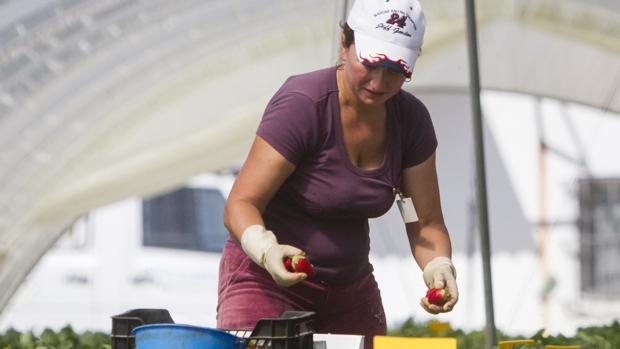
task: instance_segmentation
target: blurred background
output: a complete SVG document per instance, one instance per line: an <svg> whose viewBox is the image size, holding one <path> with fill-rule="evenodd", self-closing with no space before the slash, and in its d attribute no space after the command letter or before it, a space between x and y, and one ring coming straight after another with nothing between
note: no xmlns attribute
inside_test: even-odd
<svg viewBox="0 0 620 349"><path fill-rule="evenodd" d="M214 327L219 253L228 234L222 224L223 204L268 100L288 76L337 64L339 24L352 0L0 0L0 329L39 330L71 324L75 329L110 331L110 316L135 308L167 308L176 322ZM496 326L507 333L528 335L540 329L570 335L580 326L605 324L620 317L620 4L616 0L477 0L480 66L489 205ZM483 281L476 216L473 148L464 2L455 0L421 0L427 19L425 45L411 81L403 87L418 96L430 109L439 140L438 168L444 215L452 237L461 297L454 312L436 317L462 329L483 329L485 322ZM421 275L408 250L403 224L394 208L383 217L371 221L371 258L382 293L390 327L409 319L431 319L417 304L426 291Z"/></svg>

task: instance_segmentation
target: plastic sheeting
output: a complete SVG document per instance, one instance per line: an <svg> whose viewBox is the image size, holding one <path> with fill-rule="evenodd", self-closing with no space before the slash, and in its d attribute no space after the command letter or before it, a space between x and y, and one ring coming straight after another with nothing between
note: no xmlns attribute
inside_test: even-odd
<svg viewBox="0 0 620 349"><path fill-rule="evenodd" d="M0 99L0 250L0 308L39 257L60 232L59 228L90 209L131 195L147 194L175 185L200 172L225 168L242 161L266 102L287 76L334 64L342 3L329 1L182 1L131 2L131 6L115 6L118 2L85 2L70 8L54 1L36 13L15 15L13 23L4 23L0 36L10 37L0 45L3 78ZM552 97L620 113L620 14L582 1L487 1L480 1L479 41L482 87ZM467 60L462 3L456 0L423 1L429 19L425 47L413 77L414 92L465 91L468 85ZM16 2L2 4L8 11Z"/></svg>

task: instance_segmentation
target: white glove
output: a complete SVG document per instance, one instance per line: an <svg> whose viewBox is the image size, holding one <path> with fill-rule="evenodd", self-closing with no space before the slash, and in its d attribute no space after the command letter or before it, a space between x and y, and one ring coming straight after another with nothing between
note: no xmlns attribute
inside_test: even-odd
<svg viewBox="0 0 620 349"><path fill-rule="evenodd" d="M304 273L292 273L287 271L283 263L283 258L293 256L304 252L290 245L279 245L273 231L266 230L262 225L252 225L245 229L241 238L241 245L244 252L257 264L267 270L277 284L283 287L289 287L303 280L308 276Z"/></svg>
<svg viewBox="0 0 620 349"><path fill-rule="evenodd" d="M449 257L441 257L436 257L429 262L425 267L423 271L423 278L428 288L446 288L450 296L449 300L442 306L433 305L429 303L426 297L422 298L421 304L424 309L430 313L450 312L458 300L458 290L456 282L456 271Z"/></svg>

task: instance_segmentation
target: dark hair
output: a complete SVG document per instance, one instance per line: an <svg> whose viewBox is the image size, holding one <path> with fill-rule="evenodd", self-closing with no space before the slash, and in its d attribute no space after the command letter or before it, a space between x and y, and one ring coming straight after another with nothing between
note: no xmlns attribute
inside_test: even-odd
<svg viewBox="0 0 620 349"><path fill-rule="evenodd" d="M342 27L342 32L344 35L344 44L347 48L351 46L354 42L354 32L350 26L345 22L340 24L341 29Z"/></svg>

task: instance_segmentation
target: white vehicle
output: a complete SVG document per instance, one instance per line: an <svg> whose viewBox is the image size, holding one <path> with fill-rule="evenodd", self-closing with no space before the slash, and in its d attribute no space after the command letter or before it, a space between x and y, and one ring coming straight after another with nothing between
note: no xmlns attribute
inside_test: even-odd
<svg viewBox="0 0 620 349"><path fill-rule="evenodd" d="M234 175L209 175L195 177L184 186L149 198L130 198L95 210L79 218L35 267L2 313L0 320L0 330L13 327L19 330L33 330L37 332L49 326L59 328L69 323L77 330L109 331L111 324L110 316L135 308L167 308L176 322L215 327L215 318L217 295L217 278L220 253L228 234L222 221L225 199L233 183Z"/></svg>

